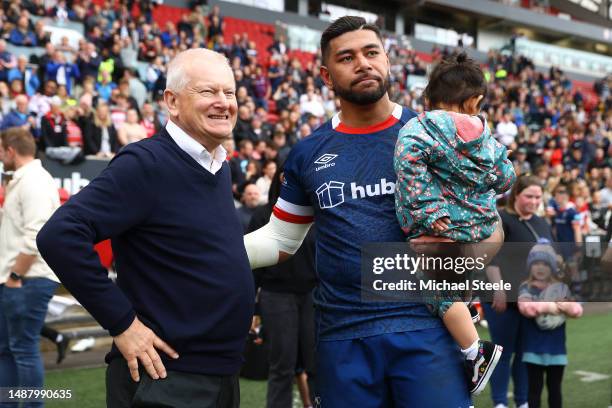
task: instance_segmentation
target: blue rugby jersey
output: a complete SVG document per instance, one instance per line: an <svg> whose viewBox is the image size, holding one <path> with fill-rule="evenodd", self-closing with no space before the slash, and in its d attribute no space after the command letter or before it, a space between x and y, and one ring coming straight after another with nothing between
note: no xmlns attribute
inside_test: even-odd
<svg viewBox="0 0 612 408"><path fill-rule="evenodd" d="M314 219L317 225L316 264L320 284L315 290L314 299L317 310L317 328L320 340L343 340L388 333L417 330L441 326L440 319L433 317L423 304L390 302L362 302L361 297L361 275L360 254L362 245L369 242L403 242L405 238L396 219L394 197L396 176L393 167L393 155L399 131L416 113L397 104L391 116L382 123L365 128L350 128L342 123L337 115L320 127L311 135L294 146L284 166L285 181L273 213L281 220L296 223L309 223Z"/></svg>

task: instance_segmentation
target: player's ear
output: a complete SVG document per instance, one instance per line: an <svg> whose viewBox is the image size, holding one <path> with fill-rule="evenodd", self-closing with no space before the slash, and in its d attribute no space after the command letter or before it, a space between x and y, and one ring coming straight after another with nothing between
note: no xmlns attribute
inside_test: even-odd
<svg viewBox="0 0 612 408"><path fill-rule="evenodd" d="M320 70L320 75L326 86L331 90L333 90L333 84L329 71L327 67L323 65L321 65Z"/></svg>

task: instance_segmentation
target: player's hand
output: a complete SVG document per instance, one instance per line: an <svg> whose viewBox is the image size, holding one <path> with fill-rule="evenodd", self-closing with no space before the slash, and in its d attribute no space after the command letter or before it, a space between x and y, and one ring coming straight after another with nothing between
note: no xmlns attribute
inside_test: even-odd
<svg viewBox="0 0 612 408"><path fill-rule="evenodd" d="M156 349L161 350L174 359L179 358L178 353L156 335L152 330L147 327L136 317L129 328L119 335L113 338L115 344L127 362L131 377L134 381L138 382L140 378L139 375L138 364L139 360L151 378L155 379L166 378L167 375L166 370Z"/></svg>
<svg viewBox="0 0 612 408"><path fill-rule="evenodd" d="M445 237L424 235L416 238L410 239L409 244L411 250L417 253L428 254L435 254L439 253L441 249L440 245L435 245L442 243L451 243L455 241Z"/></svg>
<svg viewBox="0 0 612 408"><path fill-rule="evenodd" d="M507 307L507 297L505 291L499 290L495 291L493 300L492 305L493 310L494 310L498 313L504 313Z"/></svg>
<svg viewBox="0 0 612 408"><path fill-rule="evenodd" d="M447 230L451 222L449 217L442 217L433 222L432 227L433 231L441 232Z"/></svg>

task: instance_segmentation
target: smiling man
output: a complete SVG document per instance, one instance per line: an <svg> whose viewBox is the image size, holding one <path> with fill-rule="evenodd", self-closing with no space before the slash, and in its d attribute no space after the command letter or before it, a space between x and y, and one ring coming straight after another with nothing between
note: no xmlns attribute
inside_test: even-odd
<svg viewBox="0 0 612 408"><path fill-rule="evenodd" d="M107 405L112 407L157 406L239 407L238 373L242 362L241 355L253 313L254 285L242 239L242 228L234 208L229 169L221 143L230 136L237 117L234 76L224 56L206 49L191 49L177 55L168 67L167 87L163 96L170 112L167 127L150 139L128 145L113 159L106 170L59 210L38 235L40 252L68 289L115 339L107 358ZM93 244L111 237L118 276L116 286L109 280L93 249Z"/></svg>

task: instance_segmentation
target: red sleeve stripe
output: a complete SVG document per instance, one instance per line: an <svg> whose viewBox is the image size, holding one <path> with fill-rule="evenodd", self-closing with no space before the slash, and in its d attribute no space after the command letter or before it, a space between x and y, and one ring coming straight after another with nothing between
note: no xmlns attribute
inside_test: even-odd
<svg viewBox="0 0 612 408"><path fill-rule="evenodd" d="M285 211L281 209L274 205L273 211L274 215L280 220L296 224L308 224L313 222L314 218L313 216L301 216L292 214Z"/></svg>
<svg viewBox="0 0 612 408"><path fill-rule="evenodd" d="M300 216L312 216L314 213L312 206L306 206L294 204L283 199L279 197L276 203L276 207L288 213Z"/></svg>

